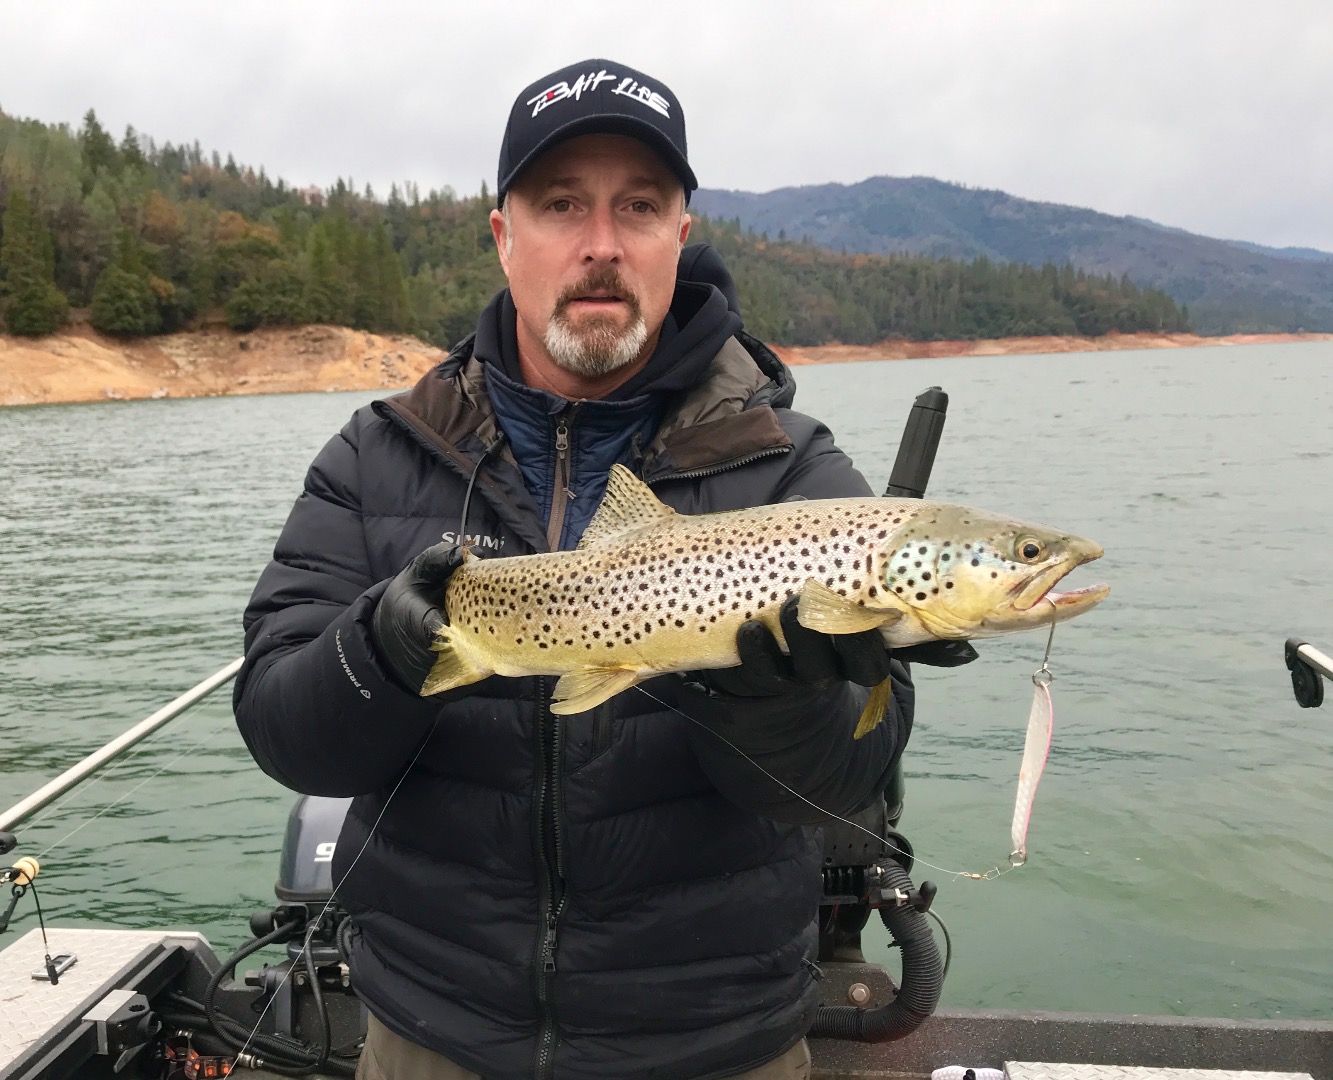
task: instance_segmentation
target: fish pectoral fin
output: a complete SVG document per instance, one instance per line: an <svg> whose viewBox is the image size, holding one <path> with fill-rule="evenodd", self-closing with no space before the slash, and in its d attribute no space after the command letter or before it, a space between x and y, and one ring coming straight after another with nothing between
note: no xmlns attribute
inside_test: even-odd
<svg viewBox="0 0 1333 1080"><path fill-rule="evenodd" d="M866 704L860 716L853 738L859 740L875 728L882 720L886 714L891 702L891 678L886 678L872 689Z"/></svg>
<svg viewBox="0 0 1333 1080"><path fill-rule="evenodd" d="M860 632L877 628L896 621L902 616L899 612L868 609L844 597L812 577L807 580L801 591L798 609L798 622L807 628L828 634L843 634Z"/></svg>
<svg viewBox="0 0 1333 1080"><path fill-rule="evenodd" d="M616 694L633 686L656 673L639 668L621 665L613 667L587 667L568 672L561 676L555 687L551 712L558 715L567 715L584 712L606 701Z"/></svg>
<svg viewBox="0 0 1333 1080"><path fill-rule="evenodd" d="M600 542L624 538L649 526L663 522L676 516L676 511L660 501L647 485L622 464L617 463L611 467L604 496L590 523L584 530L578 548L583 549Z"/></svg>
<svg viewBox="0 0 1333 1080"><path fill-rule="evenodd" d="M456 644L450 625L444 624L438 631L431 647L438 655L420 690L421 697L430 696L480 681L493 673L489 670L478 668Z"/></svg>

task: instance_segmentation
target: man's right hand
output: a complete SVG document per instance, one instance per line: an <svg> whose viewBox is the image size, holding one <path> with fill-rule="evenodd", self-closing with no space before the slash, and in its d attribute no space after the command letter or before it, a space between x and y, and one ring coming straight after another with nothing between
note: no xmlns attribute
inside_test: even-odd
<svg viewBox="0 0 1333 1080"><path fill-rule="evenodd" d="M448 622L443 603L448 582L455 569L463 564L463 548L442 543L425 550L391 581L375 608L371 623L371 636L379 657L399 684L414 693L419 693L438 656L431 646L440 627Z"/></svg>

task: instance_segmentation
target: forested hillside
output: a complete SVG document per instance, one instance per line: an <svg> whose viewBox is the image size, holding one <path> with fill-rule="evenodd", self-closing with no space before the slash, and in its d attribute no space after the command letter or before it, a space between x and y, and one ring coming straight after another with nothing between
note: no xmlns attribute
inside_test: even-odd
<svg viewBox="0 0 1333 1080"><path fill-rule="evenodd" d="M825 184L781 189L761 194L703 189L695 195L695 204L703 211L769 235L804 239L835 251L919 255L957 259L984 258L1033 266L1069 264L1091 274L1126 275L1140 284L1160 288L1188 307L1194 327L1202 333L1333 330L1333 255L1309 249L1277 249L1208 238L1133 217L1118 217L1082 208L1025 200L999 191L979 190L924 177L875 177L856 184Z"/></svg>
<svg viewBox="0 0 1333 1080"><path fill-rule="evenodd" d="M479 309L503 283L487 218L493 202L485 187L477 196L395 187L383 196L342 179L328 190L296 187L194 145L157 144L129 129L116 141L89 110L79 130L0 115L0 319L11 334L41 335L61 327L72 309L86 310L94 329L123 336L147 336L222 318L235 329L320 322L381 331L406 331L445 348L471 332ZM1164 293L1116 276L1091 276L1068 266L1031 267L926 256L844 256L803 244L771 241L731 220L699 219L693 239L709 240L722 252L736 278L749 330L778 344L867 343L890 337L933 339L1188 330L1188 313Z"/></svg>

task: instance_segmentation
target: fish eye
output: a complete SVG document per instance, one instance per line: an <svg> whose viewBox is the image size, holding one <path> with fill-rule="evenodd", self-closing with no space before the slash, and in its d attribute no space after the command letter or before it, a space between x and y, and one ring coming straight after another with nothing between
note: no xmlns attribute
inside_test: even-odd
<svg viewBox="0 0 1333 1080"><path fill-rule="evenodd" d="M1020 539L1016 545L1017 555L1022 561L1030 563L1038 561L1045 553L1045 546L1039 541L1032 537L1025 537Z"/></svg>

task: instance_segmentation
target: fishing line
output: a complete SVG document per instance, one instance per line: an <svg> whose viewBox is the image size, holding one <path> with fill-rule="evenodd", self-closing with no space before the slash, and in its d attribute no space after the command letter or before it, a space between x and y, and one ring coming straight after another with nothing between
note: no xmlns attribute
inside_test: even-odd
<svg viewBox="0 0 1333 1080"><path fill-rule="evenodd" d="M648 692L640 686L635 686L636 690L655 702L685 718L718 738L767 777L790 794L820 813L860 831L889 848L892 852L912 859L917 863L951 876L987 879L1005 872L997 868L982 875L946 869L903 851L879 834L820 806L772 774L723 735L678 708Z"/></svg>
<svg viewBox="0 0 1333 1080"><path fill-rule="evenodd" d="M42 859L51 851L62 845L85 827L118 805L169 768L186 755L204 747L221 733L221 729L215 729L211 734L183 750L147 777L77 826L58 840L46 847L37 857Z"/></svg>
<svg viewBox="0 0 1333 1080"><path fill-rule="evenodd" d="M155 746L155 739L149 738L140 743L130 754L116 761L112 767L100 773L88 783L78 785L62 799L45 808L40 814L24 825L23 829L24 833L34 828L43 821L68 805L79 796L86 794L104 780L116 774L123 768L135 760L151 746Z"/></svg>
<svg viewBox="0 0 1333 1080"><path fill-rule="evenodd" d="M1022 861L1014 861L1014 855L1009 855L1009 866L1002 869L996 865L983 873L975 873L971 871L955 871L946 867L940 867L923 859L919 856L903 851L879 833L826 809L812 800L808 799L794 788L780 780L719 731L715 731L702 721L696 719L680 709L647 691L642 687L634 687L645 697L681 716L693 724L721 740L762 773L790 795L794 795L809 807L836 821L862 832L887 848L896 855L900 855L916 863L952 877L966 877L974 881L987 881L1022 866ZM1054 619L1050 631L1054 636ZM1050 656L1048 642L1048 651L1045 656ZM1042 661L1042 668L1045 668L1045 661ZM1051 675L1048 668L1045 675Z"/></svg>
<svg viewBox="0 0 1333 1080"><path fill-rule="evenodd" d="M333 887L329 898L320 913L310 924L300 952L286 972L260 1013L246 1041L237 1055L237 1062L243 1057L258 1034L265 1016L276 1000L295 969L297 961L309 956L310 943L314 929L320 925L337 898L338 891L348 878L368 847L391 802L431 740L439 720L432 725L413 758L406 767L386 799L378 815L368 831L365 840L340 880Z"/></svg>

